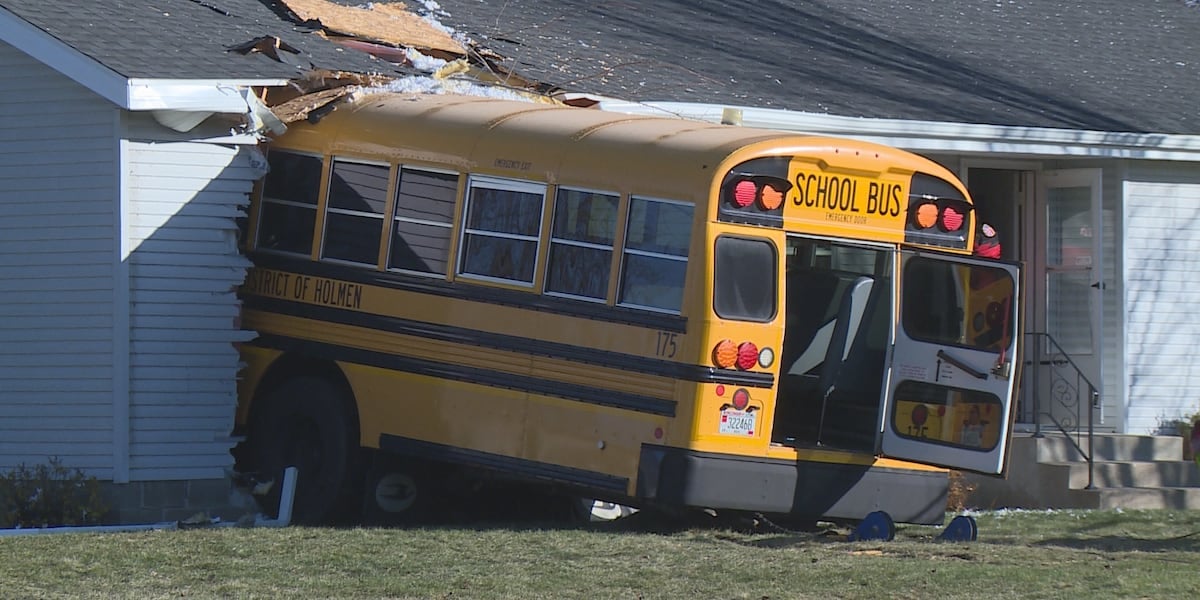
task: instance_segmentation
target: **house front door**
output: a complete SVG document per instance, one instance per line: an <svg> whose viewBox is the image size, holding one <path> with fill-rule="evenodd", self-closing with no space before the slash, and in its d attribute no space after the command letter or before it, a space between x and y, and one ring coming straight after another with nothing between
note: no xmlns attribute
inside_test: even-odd
<svg viewBox="0 0 1200 600"><path fill-rule="evenodd" d="M1038 187L1025 229L1033 234L1024 238L1023 257L1028 266L1026 331L1032 333L1027 340L1022 405L1028 409L1024 419L1047 425L1051 419L1070 429L1087 427L1088 410L1093 401L1102 401L1101 378L1102 350L1102 292L1104 285L1102 255L1103 212L1101 206L1101 171L1097 169L1043 171L1036 173ZM1098 426L1101 411L1092 414ZM1037 394L1036 404L1030 394Z"/></svg>

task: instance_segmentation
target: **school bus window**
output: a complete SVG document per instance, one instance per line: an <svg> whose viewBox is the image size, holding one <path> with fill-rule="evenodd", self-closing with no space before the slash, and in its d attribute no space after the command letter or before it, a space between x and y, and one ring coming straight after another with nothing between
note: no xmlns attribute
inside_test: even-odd
<svg viewBox="0 0 1200 600"><path fill-rule="evenodd" d="M765 322L774 318L776 311L778 264L774 245L767 240L722 236L716 239L714 270L714 310L721 318L739 320Z"/></svg>
<svg viewBox="0 0 1200 600"><path fill-rule="evenodd" d="M529 182L480 177L472 177L468 185L466 215L459 269L460 273L489 279L532 285L537 254L545 189L545 185Z"/></svg>
<svg viewBox="0 0 1200 600"><path fill-rule="evenodd" d="M981 265L957 264L914 258L906 264L902 323L905 330L911 338L998 352L1011 338L1014 325L1008 317L1011 312L1014 284L1008 272L1001 268Z"/></svg>
<svg viewBox="0 0 1200 600"><path fill-rule="evenodd" d="M311 253L316 220L316 211L323 163L319 157L280 151L269 152L268 159L269 170L264 180L256 244L259 249L307 255Z"/></svg>
<svg viewBox="0 0 1200 600"><path fill-rule="evenodd" d="M905 266L903 287L904 291L902 325L911 338L938 343L960 344L964 341L962 292L948 272L952 265L939 261L914 258Z"/></svg>
<svg viewBox="0 0 1200 600"><path fill-rule="evenodd" d="M390 170L388 166L351 162L335 158L332 168L325 221L322 258L371 265L377 264L383 228L388 182Z"/></svg>
<svg viewBox="0 0 1200 600"><path fill-rule="evenodd" d="M556 199L546 282L546 292L602 302L606 300L616 228L619 195L577 190L559 187Z"/></svg>
<svg viewBox="0 0 1200 600"><path fill-rule="evenodd" d="M621 273L619 304L679 313L681 308L688 249L691 234L693 211L693 205L670 201L631 197L628 224Z"/></svg>
<svg viewBox="0 0 1200 600"><path fill-rule="evenodd" d="M402 168L400 172L388 264L388 268L413 272L443 275L447 272L453 214L457 191L458 173L452 173Z"/></svg>
<svg viewBox="0 0 1200 600"><path fill-rule="evenodd" d="M962 389L938 384L908 380L901 382L897 389L891 415L894 430L902 436L971 450L990 451L999 443L1001 400L993 394L977 390Z"/></svg>

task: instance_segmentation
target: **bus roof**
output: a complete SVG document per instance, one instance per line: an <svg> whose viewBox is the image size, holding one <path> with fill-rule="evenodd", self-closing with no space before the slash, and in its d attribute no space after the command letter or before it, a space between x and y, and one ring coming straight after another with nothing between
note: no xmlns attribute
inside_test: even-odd
<svg viewBox="0 0 1200 600"><path fill-rule="evenodd" d="M903 150L861 141L821 137L663 117L637 116L544 103L522 102L474 96L382 92L369 94L338 108L315 123L294 122L277 143L293 149L379 161L447 168L466 172L559 183L594 189L693 201L706 197L730 166L761 156L810 155L814 161L859 172L869 171L872 164L900 173L926 172L962 188L956 178L939 164ZM864 164L863 155L879 158Z"/></svg>

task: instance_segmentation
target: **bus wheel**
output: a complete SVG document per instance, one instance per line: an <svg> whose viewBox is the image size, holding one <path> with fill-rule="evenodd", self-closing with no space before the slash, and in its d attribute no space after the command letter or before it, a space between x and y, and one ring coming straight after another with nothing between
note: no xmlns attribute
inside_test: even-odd
<svg viewBox="0 0 1200 600"><path fill-rule="evenodd" d="M427 518L435 501L436 492L433 488L433 475L428 468L377 452L366 474L362 510L364 524L382 526L408 524Z"/></svg>
<svg viewBox="0 0 1200 600"><path fill-rule="evenodd" d="M357 450L357 435L340 390L330 382L315 378L300 378L284 384L264 399L265 405L257 413L250 432L252 437L257 470L266 478L273 478L276 483L261 499L265 513L277 516L282 489L283 471L289 466L296 466L298 471L291 521L302 524L318 524L346 519L343 510L354 505L350 502Z"/></svg>

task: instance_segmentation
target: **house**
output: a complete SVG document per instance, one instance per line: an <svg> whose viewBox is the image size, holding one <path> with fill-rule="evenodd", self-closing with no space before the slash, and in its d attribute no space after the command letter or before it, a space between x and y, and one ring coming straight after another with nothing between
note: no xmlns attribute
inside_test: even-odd
<svg viewBox="0 0 1200 600"><path fill-rule="evenodd" d="M1145 434L1178 417L1200 412L1200 370L1195 367L1200 322L1190 308L1200 287L1200 264L1190 258L1200 247L1200 72L1200 6L1183 0L1056 2L908 2L865 0L826 2L729 2L660 0L579 4L534 0L499 3L440 0L441 21L509 58L500 65L547 85L601 97L600 108L637 113L663 112L695 118L865 139L905 148L938 160L967 181L984 218L999 229L1005 258L1026 262L1028 348L1020 420L1025 426L1050 425L1049 416L1070 428L1086 425L1089 382L1098 394L1097 430Z"/></svg>
<svg viewBox="0 0 1200 600"><path fill-rule="evenodd" d="M238 330L239 305L235 293L248 264L237 249L237 221L253 184L265 171L258 133L279 124L256 97L257 89L281 88L327 69L365 73L391 70L389 65L299 29L257 0L233 0L99 3L91 1L3 0L0 4L0 69L10 82L0 94L0 274L0 469L45 463L52 457L112 485L114 519L131 523L175 519L228 504L231 437L239 357L233 344L253 335Z"/></svg>
<svg viewBox="0 0 1200 600"><path fill-rule="evenodd" d="M111 6L86 0L0 0L0 63L11 84L1 93L0 148L0 343L0 470L57 457L111 484L121 522L173 519L226 504L238 360L238 302L234 292L247 264L236 247L240 209L265 167L256 147L281 113L276 102L353 74L412 75L396 46L414 45L441 58L467 55L496 79L606 110L654 112L879 141L926 154L966 179L987 219L1000 229L1006 258L1027 263L1029 348L1049 351L1026 364L1021 422L1081 424L1079 409L1032 404L1059 389L1062 365L1072 366L1076 390L1097 389L1099 427L1118 432L1149 433L1163 421L1198 410L1191 341L1200 330L1187 307L1200 264L1186 259L1200 244L1194 223L1200 210L1200 10L1181 0L1129 4L1108 0L1069 3L729 2L657 0L601 3L440 1L417 6L475 42L469 53L444 39L407 43L372 18L330 7L360 7L360 0L126 0ZM337 40L339 31L367 39Z"/></svg>

